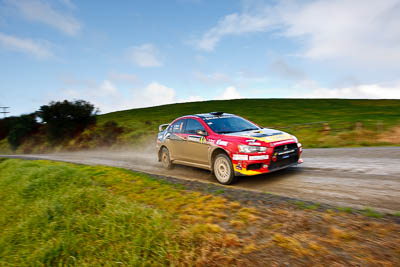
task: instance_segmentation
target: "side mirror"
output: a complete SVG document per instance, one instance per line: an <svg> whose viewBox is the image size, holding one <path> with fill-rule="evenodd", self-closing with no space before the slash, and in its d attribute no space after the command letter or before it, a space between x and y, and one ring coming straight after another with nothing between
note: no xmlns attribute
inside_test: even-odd
<svg viewBox="0 0 400 267"><path fill-rule="evenodd" d="M196 133L198 135L204 136L208 136L208 133L204 130L197 130Z"/></svg>
<svg viewBox="0 0 400 267"><path fill-rule="evenodd" d="M159 127L159 132L161 132L165 130L169 125L170 124L161 124Z"/></svg>

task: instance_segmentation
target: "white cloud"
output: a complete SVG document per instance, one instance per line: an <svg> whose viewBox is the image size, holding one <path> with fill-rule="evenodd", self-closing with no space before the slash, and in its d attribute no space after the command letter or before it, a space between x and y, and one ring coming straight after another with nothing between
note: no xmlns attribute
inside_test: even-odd
<svg viewBox="0 0 400 267"><path fill-rule="evenodd" d="M136 99L136 106L140 106L145 107L159 105L167 104L176 102L175 95L175 90L172 88L170 88L157 82L152 82L146 87L135 95Z"/></svg>
<svg viewBox="0 0 400 267"><path fill-rule="evenodd" d="M242 97L235 87L231 86L225 89L221 96L217 97L217 99L225 100L232 99L237 99L242 98Z"/></svg>
<svg viewBox="0 0 400 267"><path fill-rule="evenodd" d="M55 99L83 99L95 104L95 106L100 108L101 112L104 113L120 110L153 106L190 101L200 101L199 97L195 96L191 97L184 101L180 100L176 98L176 93L174 89L154 81L150 83L146 86L141 88L120 88L110 80L105 80L101 82L89 82L86 80L79 80L73 79L72 83L70 82L71 78L66 82L63 80L67 87L62 89L62 94L52 98Z"/></svg>
<svg viewBox="0 0 400 267"><path fill-rule="evenodd" d="M46 24L63 32L69 35L76 35L81 29L81 25L79 21L75 18L69 15L63 13L53 8L49 3L39 0L20 0L16 1L10 0L6 0L7 4L17 9L26 20L35 21ZM71 1L65 1L65 4L71 4Z"/></svg>
<svg viewBox="0 0 400 267"><path fill-rule="evenodd" d="M100 89L99 92L104 94L107 95L115 95L119 92L118 91L116 87L111 81L107 80L106 80L104 81L103 81L99 88Z"/></svg>
<svg viewBox="0 0 400 267"><path fill-rule="evenodd" d="M206 51L212 51L221 39L230 35L240 35L261 32L270 32L282 37L290 38L301 43L304 49L299 54L309 58L318 59L340 59L357 63L373 62L398 64L400 57L400 1L396 0L368 1L368 4L363 0L333 0L329 1L323 0L306 1L300 0L288 0L286 1L279 1L274 5L269 4L258 5L256 9L246 8L243 12L230 14L219 20L216 25L204 33L196 42L196 47Z"/></svg>
<svg viewBox="0 0 400 267"><path fill-rule="evenodd" d="M311 98L337 98L360 99L400 99L400 83L389 86L385 86L377 84L366 84L349 87L337 88L330 89L328 88L315 88L309 93L303 94L301 95L295 94L294 97Z"/></svg>
<svg viewBox="0 0 400 267"><path fill-rule="evenodd" d="M45 41L36 41L31 39L25 38L20 38L10 35L5 34L0 32L0 45L7 49L16 51L21 52L32 55L38 58L48 58L52 56L52 53L49 48L49 43Z"/></svg>
<svg viewBox="0 0 400 267"><path fill-rule="evenodd" d="M316 59L329 59L331 58L350 59L359 63L367 62L368 63L377 62L381 63L398 62L400 59L400 46L398 45L400 41L400 1L396 0L369 1L357 0L351 1L345 0L323 1L320 0L309 3L298 2L290 11L282 14L283 23L288 27L284 34L289 37L303 37L307 38L304 56Z"/></svg>
<svg viewBox="0 0 400 267"><path fill-rule="evenodd" d="M159 58L159 52L157 48L152 44L144 44L140 46L135 46L129 49L128 56L131 61L135 64L141 67L159 67L163 65L160 59Z"/></svg>
<svg viewBox="0 0 400 267"><path fill-rule="evenodd" d="M213 51L216 45L224 36L231 35L238 35L246 33L262 32L267 30L268 27L272 25L271 19L265 16L254 16L245 13L241 14L234 13L224 17L212 28L205 33L197 43L197 48L207 51Z"/></svg>

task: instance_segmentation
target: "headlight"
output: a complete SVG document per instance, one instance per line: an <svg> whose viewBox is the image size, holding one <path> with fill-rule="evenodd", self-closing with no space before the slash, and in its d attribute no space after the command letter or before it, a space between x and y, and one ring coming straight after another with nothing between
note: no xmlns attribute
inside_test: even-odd
<svg viewBox="0 0 400 267"><path fill-rule="evenodd" d="M239 148L239 152L244 153L249 153L260 152L264 152L268 149L266 148L268 147L256 146L240 145L237 147Z"/></svg>

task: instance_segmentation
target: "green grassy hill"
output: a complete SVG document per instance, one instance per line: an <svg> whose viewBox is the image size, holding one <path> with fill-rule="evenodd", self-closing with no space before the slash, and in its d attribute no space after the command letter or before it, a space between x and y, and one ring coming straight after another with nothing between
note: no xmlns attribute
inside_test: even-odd
<svg viewBox="0 0 400 267"><path fill-rule="evenodd" d="M157 128L159 124L171 122L175 118L183 115L201 113L213 111L222 111L242 116L264 127L272 127L284 130L297 135L304 144L309 147L356 146L391 144L380 137L386 135L383 133L400 124L400 100L353 100L331 99L241 99L237 100L211 101L173 104L147 108L135 109L109 113L99 116L99 122L103 123L110 120L114 120L123 126L129 128L129 137L135 137L157 132ZM323 131L329 127L330 131Z"/></svg>
<svg viewBox="0 0 400 267"><path fill-rule="evenodd" d="M400 100L353 100L331 99L240 99L234 100L209 101L173 104L154 107L128 110L109 113L99 116L100 121L114 120L126 126L134 127L138 124L148 121L156 123L165 123L170 121L179 116L214 111L222 111L237 114L247 118L261 125L265 125L284 126L293 124L314 122L319 121L327 121L331 123L363 121L371 123L372 122L381 121L388 125L393 125L399 122L400 110Z"/></svg>

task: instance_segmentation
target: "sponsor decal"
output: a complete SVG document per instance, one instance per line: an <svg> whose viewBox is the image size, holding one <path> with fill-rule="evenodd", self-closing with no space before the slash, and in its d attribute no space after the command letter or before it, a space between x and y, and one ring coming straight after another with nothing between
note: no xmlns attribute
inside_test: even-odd
<svg viewBox="0 0 400 267"><path fill-rule="evenodd" d="M260 140L261 140L265 141L264 140L268 142L275 142L284 140L289 139L291 139L291 136L287 134L280 134L278 135L268 136L260 138Z"/></svg>
<svg viewBox="0 0 400 267"><path fill-rule="evenodd" d="M257 141L257 140L267 142L277 142L289 139L292 139L292 136L286 133L279 132L270 134L261 133L249 132L248 133L238 134L232 134L232 136L242 136L250 138L252 138ZM251 141L247 141L251 139L249 139L245 141L248 142L253 142Z"/></svg>
<svg viewBox="0 0 400 267"><path fill-rule="evenodd" d="M206 117L202 119L205 120L214 120L222 118L225 118L236 117L232 115L219 115L221 116L213 117Z"/></svg>
<svg viewBox="0 0 400 267"><path fill-rule="evenodd" d="M242 170L241 162L239 162L236 166L236 167L238 170Z"/></svg>
<svg viewBox="0 0 400 267"><path fill-rule="evenodd" d="M233 160L248 160L248 155L237 154L233 154Z"/></svg>
<svg viewBox="0 0 400 267"><path fill-rule="evenodd" d="M260 155L258 156L251 156L250 155L249 160L264 160L269 158L269 155Z"/></svg>
<svg viewBox="0 0 400 267"><path fill-rule="evenodd" d="M219 140L216 141L216 144L219 145L223 146L227 146L228 142L227 141L223 141L219 139Z"/></svg>
<svg viewBox="0 0 400 267"><path fill-rule="evenodd" d="M201 143L205 143L206 141L206 139L202 136L188 136L187 140L193 142Z"/></svg>
<svg viewBox="0 0 400 267"><path fill-rule="evenodd" d="M214 144L215 140L213 139L206 139L206 143L210 145Z"/></svg>

